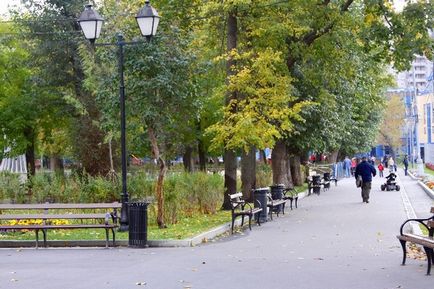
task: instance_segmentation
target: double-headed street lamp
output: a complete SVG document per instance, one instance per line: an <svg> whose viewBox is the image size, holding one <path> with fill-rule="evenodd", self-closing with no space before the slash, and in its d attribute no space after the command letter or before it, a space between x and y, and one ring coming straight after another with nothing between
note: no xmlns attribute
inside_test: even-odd
<svg viewBox="0 0 434 289"><path fill-rule="evenodd" d="M123 70L124 64L124 45L138 44L143 42L125 42L123 35L118 34L116 43L109 43L97 44L95 45L110 46L114 45L118 47L118 63L120 83L119 86L119 92L121 119L121 148L122 182L122 203L120 223L120 231L128 231L128 204L129 198L127 190L127 164L126 141L126 128L125 105L125 97L124 74ZM104 20L96 11L92 9L92 5L88 4L77 20L81 28L86 39L88 39L92 44L99 37ZM136 19L142 35L149 41L156 33L160 18L157 11L151 6L148 0L143 8L139 10Z"/></svg>

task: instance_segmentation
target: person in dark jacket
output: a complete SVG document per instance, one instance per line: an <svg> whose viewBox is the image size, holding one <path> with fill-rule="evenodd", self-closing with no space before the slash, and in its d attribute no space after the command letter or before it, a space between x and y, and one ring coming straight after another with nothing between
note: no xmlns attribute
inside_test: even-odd
<svg viewBox="0 0 434 289"><path fill-rule="evenodd" d="M406 155L405 154L403 162L405 171L405 174L407 177L408 173L408 167L409 163L408 160L408 156Z"/></svg>
<svg viewBox="0 0 434 289"><path fill-rule="evenodd" d="M362 157L362 162L358 164L356 168L355 175L356 181L359 175L362 179L361 193L363 201L364 202L369 203L369 196L371 188L372 180L372 176L376 176L376 171L375 167L368 163L366 157Z"/></svg>

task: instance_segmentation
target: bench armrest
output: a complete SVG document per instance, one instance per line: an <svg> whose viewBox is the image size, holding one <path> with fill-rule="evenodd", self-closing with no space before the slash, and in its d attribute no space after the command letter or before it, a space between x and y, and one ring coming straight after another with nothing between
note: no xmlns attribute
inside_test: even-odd
<svg viewBox="0 0 434 289"><path fill-rule="evenodd" d="M405 225L410 222L417 222L421 224L429 231L431 231L430 230L425 222L429 221L430 220L434 220L434 216L433 216L429 218L419 219L421 218L408 219L401 225L400 230L400 235L403 235L403 230Z"/></svg>

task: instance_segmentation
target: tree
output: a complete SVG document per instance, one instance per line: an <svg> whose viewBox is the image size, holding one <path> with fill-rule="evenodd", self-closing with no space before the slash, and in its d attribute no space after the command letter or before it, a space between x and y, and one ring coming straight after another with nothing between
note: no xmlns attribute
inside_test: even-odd
<svg viewBox="0 0 434 289"><path fill-rule="evenodd" d="M395 151L400 148L402 144L401 138L402 134L402 129L404 125L405 115L405 109L404 104L402 99L399 95L395 94L391 94L386 106L386 110L384 112L382 121L380 129L377 136L377 143L386 145L390 147L394 156Z"/></svg>
<svg viewBox="0 0 434 289"><path fill-rule="evenodd" d="M108 146L103 143L104 135L95 123L99 118L100 114L96 106L94 96L84 87L84 72L78 46L83 41L80 29L76 21L76 17L83 9L82 1L77 0L69 1L47 0L41 5L40 1L29 0L25 2L29 13L18 15L15 20L21 28L22 37L31 41L32 45L28 47L30 63L31 67L37 67L38 89L51 96L53 101L47 104L58 105L57 110L62 111L60 120L53 118L54 127L60 124L68 125L64 129L68 132L69 138L75 158L82 164L87 173L94 175L105 174L109 171L109 161ZM44 134L54 136L49 130ZM62 151L55 154L65 153Z"/></svg>

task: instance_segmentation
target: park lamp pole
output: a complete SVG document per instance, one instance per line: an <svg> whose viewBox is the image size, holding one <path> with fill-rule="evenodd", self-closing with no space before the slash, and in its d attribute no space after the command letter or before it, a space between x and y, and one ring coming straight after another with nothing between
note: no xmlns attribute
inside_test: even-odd
<svg viewBox="0 0 434 289"><path fill-rule="evenodd" d="M109 43L97 44L95 45L110 46L118 46L118 60L119 78L120 82L119 87L119 92L121 119L121 158L122 180L122 186L121 201L122 205L120 223L120 231L128 231L128 206L129 198L127 190L127 164L126 141L126 126L125 103L124 66L124 46L126 45L144 43L142 42L125 42L122 34L118 34L116 43ZM88 4L77 20L81 28L86 39L87 39L93 44L95 44L95 40L99 37L104 20L96 11L92 9L92 5ZM144 7L140 9L136 17L137 22L141 33L147 40L149 42L152 36L155 36L158 26L160 18L156 9L151 6L148 0L147 0Z"/></svg>

